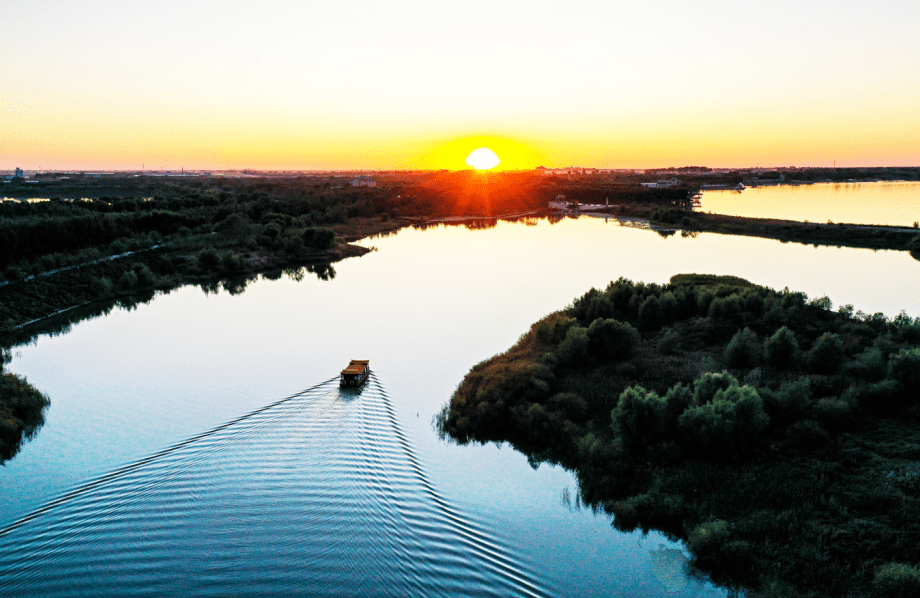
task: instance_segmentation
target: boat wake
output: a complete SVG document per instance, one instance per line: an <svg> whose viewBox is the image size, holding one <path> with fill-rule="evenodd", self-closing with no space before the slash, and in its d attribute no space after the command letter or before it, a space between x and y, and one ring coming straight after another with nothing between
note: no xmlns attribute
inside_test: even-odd
<svg viewBox="0 0 920 598"><path fill-rule="evenodd" d="M340 390L337 377L122 468L66 494L0 531L0 595L95 596L183 595L436 596L544 596L550 593L520 556L492 536L485 527L454 508L433 487L399 425L385 389L373 373L365 387Z"/></svg>

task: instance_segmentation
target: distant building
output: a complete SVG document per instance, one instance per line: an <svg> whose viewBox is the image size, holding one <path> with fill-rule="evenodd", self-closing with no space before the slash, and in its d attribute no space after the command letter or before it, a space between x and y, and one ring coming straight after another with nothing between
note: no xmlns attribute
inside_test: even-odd
<svg viewBox="0 0 920 598"><path fill-rule="evenodd" d="M361 176L354 178L351 182L352 187L366 187L371 188L376 187L377 182L374 178L365 176Z"/></svg>
<svg viewBox="0 0 920 598"><path fill-rule="evenodd" d="M681 185L682 181L673 177L672 179L663 180L655 182L645 183L641 183L642 186L648 188L662 188L675 187Z"/></svg>
<svg viewBox="0 0 920 598"><path fill-rule="evenodd" d="M22 168L16 167L14 173L14 178L25 178L25 174Z"/></svg>

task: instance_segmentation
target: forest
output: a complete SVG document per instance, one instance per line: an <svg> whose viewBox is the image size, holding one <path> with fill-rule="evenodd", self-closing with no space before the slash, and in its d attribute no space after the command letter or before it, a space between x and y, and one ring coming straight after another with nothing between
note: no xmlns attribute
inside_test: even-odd
<svg viewBox="0 0 920 598"><path fill-rule="evenodd" d="M861 313L846 304L835 311L826 296L810 300L801 292L765 288L736 277L688 274L674 276L667 285L647 284L620 279L575 299L571 305L536 322L510 350L473 366L435 420L440 435L458 443L508 443L526 455L534 467L546 461L575 471L582 506L611 515L614 527L623 531L655 529L686 543L698 567L719 584L757 596L917 596L920 591L920 318Z"/></svg>

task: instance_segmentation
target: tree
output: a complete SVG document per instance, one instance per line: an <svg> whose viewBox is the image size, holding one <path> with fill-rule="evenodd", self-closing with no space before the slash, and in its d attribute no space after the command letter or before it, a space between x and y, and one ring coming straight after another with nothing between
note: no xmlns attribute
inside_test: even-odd
<svg viewBox="0 0 920 598"><path fill-rule="evenodd" d="M589 346L590 342L588 334L588 329L580 326L574 326L568 330L564 339L559 345L556 350L556 354L561 364L567 366L576 366L585 362L588 356Z"/></svg>
<svg viewBox="0 0 920 598"><path fill-rule="evenodd" d="M898 354L891 357L888 366L888 377L898 383L902 389L900 394L909 405L920 403L920 348L913 349L902 349Z"/></svg>
<svg viewBox="0 0 920 598"><path fill-rule="evenodd" d="M787 369L792 367L795 363L799 348L795 333L786 326L781 326L765 343L765 357L767 364L776 369Z"/></svg>
<svg viewBox="0 0 920 598"><path fill-rule="evenodd" d="M737 379L727 373L718 373L706 372L694 382L693 404L698 406L708 403L713 400L717 392L728 388L733 385L737 385Z"/></svg>
<svg viewBox="0 0 920 598"><path fill-rule="evenodd" d="M662 309L657 296L651 295L645 299L640 306L638 312L638 320L639 328L643 330L657 330L661 328L663 321Z"/></svg>
<svg viewBox="0 0 920 598"><path fill-rule="evenodd" d="M839 336L832 333L826 332L815 342L807 356L807 363L810 370L816 373L823 374L835 374L844 360L844 351L843 344Z"/></svg>
<svg viewBox="0 0 920 598"><path fill-rule="evenodd" d="M619 360L626 359L633 355L640 342L641 338L637 330L628 323L612 319L597 318L593 321L588 329L588 334L590 342L590 352L596 358L604 360Z"/></svg>
<svg viewBox="0 0 920 598"><path fill-rule="evenodd" d="M758 365L761 361L763 350L762 344L755 333L747 327L735 334L727 346L724 353L725 362L730 368L741 369L749 369Z"/></svg>
<svg viewBox="0 0 920 598"><path fill-rule="evenodd" d="M637 385L626 389L621 393L617 406L611 413L612 423L619 434L624 446L630 450L641 451L646 447L659 441L661 432L665 403L656 393L648 391L642 387Z"/></svg>

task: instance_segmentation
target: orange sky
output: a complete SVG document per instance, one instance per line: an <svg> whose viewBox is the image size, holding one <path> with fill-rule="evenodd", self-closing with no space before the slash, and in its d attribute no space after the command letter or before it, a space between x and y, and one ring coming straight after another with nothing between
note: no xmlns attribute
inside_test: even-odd
<svg viewBox="0 0 920 598"><path fill-rule="evenodd" d="M763 3L701 1L692 5L674 2L627 7L598 2L555 3L470 1L458 4L398 0L387 5L348 0L327 6L294 2L226 2L218 10L208 2L91 2L68 5L41 0L16 8L16 21L29 26L5 28L0 47L0 168L195 168L326 169L465 168L461 154L484 144L497 152L505 169L576 165L618 168L674 166L837 165L920 165L920 77L913 75L920 60L920 12L908 2L879 2L869 10L860 4L797 8L794 15Z"/></svg>

